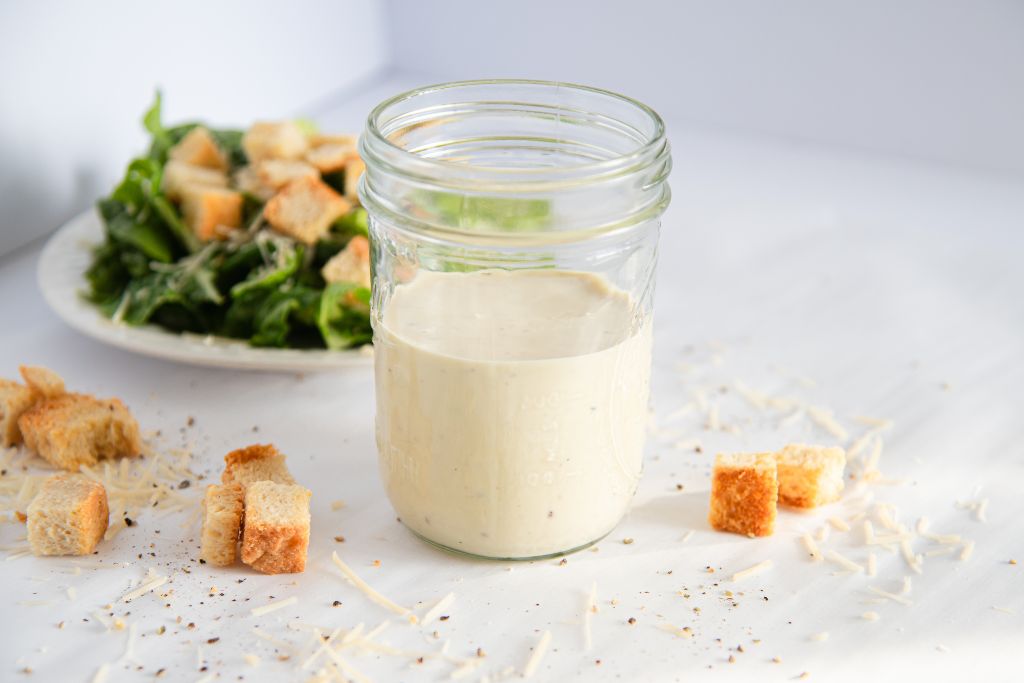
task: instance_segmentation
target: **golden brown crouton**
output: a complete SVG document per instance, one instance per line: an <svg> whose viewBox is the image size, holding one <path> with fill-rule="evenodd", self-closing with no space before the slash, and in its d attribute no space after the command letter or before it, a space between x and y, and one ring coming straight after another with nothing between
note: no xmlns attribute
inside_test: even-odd
<svg viewBox="0 0 1024 683"><path fill-rule="evenodd" d="M180 201L189 189L193 187L227 187L228 183L227 174L219 170L188 164L182 161L170 160L164 166L162 182L162 188L165 195L171 200Z"/></svg>
<svg viewBox="0 0 1024 683"><path fill-rule="evenodd" d="M223 171L228 170L228 161L226 156L217 144L209 130L202 126L197 126L191 130L175 145L169 150L168 155L170 159L197 166Z"/></svg>
<svg viewBox="0 0 1024 683"><path fill-rule="evenodd" d="M123 403L117 399L97 399L90 395L67 393L56 397L40 401L24 412L18 421L26 446L54 465L75 472L83 465L94 465L99 459L138 455L142 447L137 423Z"/></svg>
<svg viewBox="0 0 1024 683"><path fill-rule="evenodd" d="M27 508L27 536L34 555L86 555L92 553L107 529L108 521L108 505L106 492L102 484L80 475L58 474L48 478Z"/></svg>
<svg viewBox="0 0 1024 683"><path fill-rule="evenodd" d="M241 556L243 562L263 573L270 574L303 572L305 566L308 548L310 525L309 503L311 495L309 490L297 485L260 481L247 486L245 496L245 514Z"/></svg>
<svg viewBox="0 0 1024 683"><path fill-rule="evenodd" d="M55 397L65 393L65 384L62 378L55 372L47 368L39 366L20 366L19 371L27 386L34 394L37 400Z"/></svg>
<svg viewBox="0 0 1024 683"><path fill-rule="evenodd" d="M255 166L257 175L261 184L276 191L293 181L306 178L313 179L319 179L319 173L315 167L305 161L273 159L259 161Z"/></svg>
<svg viewBox="0 0 1024 683"><path fill-rule="evenodd" d="M22 439L21 432L18 425L18 419L35 401L35 394L31 389L16 382L0 378L0 446L9 447L20 443Z"/></svg>
<svg viewBox="0 0 1024 683"><path fill-rule="evenodd" d="M274 229L283 234L310 245L314 244L327 233L332 223L351 209L351 203L333 190L319 179L305 178L289 183L264 206L264 216Z"/></svg>
<svg viewBox="0 0 1024 683"><path fill-rule="evenodd" d="M296 483L285 464L285 456L272 445L268 444L250 446L230 452L225 457L225 466L222 476L222 484L237 483L247 486L257 481L269 480L278 483L291 484Z"/></svg>
<svg viewBox="0 0 1024 683"><path fill-rule="evenodd" d="M328 173L342 170L350 159L357 158L355 145L342 143L327 143L312 148L305 154L305 159L322 173Z"/></svg>
<svg viewBox="0 0 1024 683"><path fill-rule="evenodd" d="M256 122L247 130L242 139L242 146L250 163L255 163L267 159L301 159L309 148L309 140L301 128L295 123L291 121L282 122Z"/></svg>
<svg viewBox="0 0 1024 683"><path fill-rule="evenodd" d="M310 146L314 148L330 145L340 145L355 150L358 144L358 138L356 135L338 134L321 134L317 133L310 137Z"/></svg>
<svg viewBox="0 0 1024 683"><path fill-rule="evenodd" d="M792 444L786 446L776 454L779 485L779 502L784 505L800 508L811 508L837 501L844 487L843 474L845 463L845 451L841 448Z"/></svg>
<svg viewBox="0 0 1024 683"><path fill-rule="evenodd" d="M240 227L242 219L243 197L241 193L229 189L214 187L199 187L193 186L186 189L182 203L182 213L186 223L201 241L208 241L216 239L224 239L234 230Z"/></svg>
<svg viewBox="0 0 1024 683"><path fill-rule="evenodd" d="M371 284L371 277L369 243L365 237L357 235L350 240L344 249L333 256L322 268L321 273L326 282L330 283L339 282L348 282L369 288Z"/></svg>
<svg viewBox="0 0 1024 683"><path fill-rule="evenodd" d="M344 184L344 196L353 202L359 203L358 192L358 183L361 176L365 170L365 163L358 157L353 157L347 163L345 167Z"/></svg>
<svg viewBox="0 0 1024 683"><path fill-rule="evenodd" d="M268 201L275 193L275 189L263 184L254 165L247 165L237 170L234 175L234 184L239 190L256 198L263 202Z"/></svg>
<svg viewBox="0 0 1024 683"><path fill-rule="evenodd" d="M207 563L216 566L230 566L235 562L238 543L240 536L244 502L244 489L241 484L233 483L221 485L208 485L202 505L203 514L200 557Z"/></svg>
<svg viewBox="0 0 1024 683"><path fill-rule="evenodd" d="M715 461L712 480L709 522L716 530L732 532L749 536L767 536L773 533L777 509L776 503L778 492L776 461L773 453L741 453L737 454L717 454Z"/></svg>

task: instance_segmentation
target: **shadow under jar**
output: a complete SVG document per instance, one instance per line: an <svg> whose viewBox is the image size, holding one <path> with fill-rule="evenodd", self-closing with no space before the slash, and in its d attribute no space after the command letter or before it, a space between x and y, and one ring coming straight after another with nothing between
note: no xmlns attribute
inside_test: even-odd
<svg viewBox="0 0 1024 683"><path fill-rule="evenodd" d="M449 550L487 558L534 559L585 548L610 532L625 514L641 475L649 389L653 292L660 218L669 202L670 153L661 118L646 105L608 91L554 82L501 80L451 83L414 90L383 102L371 114L359 147L366 166L359 195L369 214L372 249L377 444L384 487L402 522L423 539Z"/></svg>

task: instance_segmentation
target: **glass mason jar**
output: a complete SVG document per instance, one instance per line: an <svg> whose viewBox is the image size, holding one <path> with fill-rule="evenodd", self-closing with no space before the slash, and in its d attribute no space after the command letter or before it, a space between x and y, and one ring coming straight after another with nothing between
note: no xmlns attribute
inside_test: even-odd
<svg viewBox="0 0 1024 683"><path fill-rule="evenodd" d="M498 80L450 83L407 92L381 103L370 115L359 147L366 166L358 192L370 216L376 401L376 434L383 484L402 522L424 540L447 549L487 558L532 559L583 549L608 534L625 515L641 475L649 392L652 306L660 218L669 202L670 152L661 118L646 105L608 91L554 82Z"/></svg>

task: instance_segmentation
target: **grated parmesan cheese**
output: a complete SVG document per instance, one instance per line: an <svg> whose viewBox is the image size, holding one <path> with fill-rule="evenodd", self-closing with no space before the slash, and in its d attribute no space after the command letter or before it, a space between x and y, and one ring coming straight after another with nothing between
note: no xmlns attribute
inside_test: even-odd
<svg viewBox="0 0 1024 683"><path fill-rule="evenodd" d="M973 541L966 541L963 545L959 558L960 561L965 561L969 560L973 553L975 542Z"/></svg>
<svg viewBox="0 0 1024 683"><path fill-rule="evenodd" d="M337 511L345 507L346 503L341 500L336 500L331 503L331 511Z"/></svg>
<svg viewBox="0 0 1024 683"><path fill-rule="evenodd" d="M824 525L818 529L815 534L815 538L819 541L825 542L829 537L830 533L828 525Z"/></svg>
<svg viewBox="0 0 1024 683"><path fill-rule="evenodd" d="M910 606L914 603L908 599L904 597L881 589L873 586L869 586L868 590L880 596L906 606Z"/></svg>
<svg viewBox="0 0 1024 683"><path fill-rule="evenodd" d="M110 669L110 663L102 663L95 673L92 679L92 683L104 683L108 680Z"/></svg>
<svg viewBox="0 0 1024 683"><path fill-rule="evenodd" d="M158 576L153 578L137 588L129 592L122 596L122 601L127 603L165 584L168 580L168 576Z"/></svg>
<svg viewBox="0 0 1024 683"><path fill-rule="evenodd" d="M922 574L923 570L918 556L913 553L909 540L902 539L899 546L902 555L909 568L917 574Z"/></svg>
<svg viewBox="0 0 1024 683"><path fill-rule="evenodd" d="M719 415L719 407L717 403L712 403L707 412L707 416L706 429L710 431L720 431L722 428Z"/></svg>
<svg viewBox="0 0 1024 683"><path fill-rule="evenodd" d="M773 560L765 560L746 569L737 572L732 575L732 581L737 582L755 575L759 574L772 568L773 564Z"/></svg>
<svg viewBox="0 0 1024 683"><path fill-rule="evenodd" d="M734 380L733 386L737 393L753 407L762 412L767 406L767 398L763 393L753 390L738 380Z"/></svg>
<svg viewBox="0 0 1024 683"><path fill-rule="evenodd" d="M873 553L869 553L867 559L867 563L866 572L867 576L874 577L877 573L877 556Z"/></svg>
<svg viewBox="0 0 1024 683"><path fill-rule="evenodd" d="M682 543L686 543L695 535L695 530L691 529L685 534L681 537L680 542Z"/></svg>
<svg viewBox="0 0 1024 683"><path fill-rule="evenodd" d="M834 516L829 518L828 517L828 522L838 531L842 532L846 532L850 531L850 527L848 523L840 518Z"/></svg>
<svg viewBox="0 0 1024 683"><path fill-rule="evenodd" d="M819 548L810 534L805 533L801 535L801 540L813 562L820 562L823 558Z"/></svg>
<svg viewBox="0 0 1024 683"><path fill-rule="evenodd" d="M247 653L243 655L243 659L249 666L256 667L260 666L261 660L259 656L251 653Z"/></svg>
<svg viewBox="0 0 1024 683"><path fill-rule="evenodd" d="M293 596L286 599L274 601L272 603L251 609L251 614L254 616L262 616L280 609L296 604L298 600L297 596Z"/></svg>
<svg viewBox="0 0 1024 683"><path fill-rule="evenodd" d="M370 600L387 609L402 616L406 616L412 624L417 622L417 617L408 609L400 606L373 589L354 572L348 565L343 562L335 550L332 554L332 559L335 565L340 569L347 580L354 586L364 593Z"/></svg>
<svg viewBox="0 0 1024 683"><path fill-rule="evenodd" d="M658 623L658 628L681 638L690 639L693 637L693 630L689 627L677 627L669 623Z"/></svg>
<svg viewBox="0 0 1024 683"><path fill-rule="evenodd" d="M850 571L858 573L864 573L864 567L834 550L827 550L824 558Z"/></svg>
<svg viewBox="0 0 1024 683"><path fill-rule="evenodd" d="M596 581L593 581L589 592L588 592L584 606L584 612L582 621L584 634L584 650L589 652L592 648L592 634L591 621L593 614L597 613L598 609L596 601Z"/></svg>
<svg viewBox="0 0 1024 683"><path fill-rule="evenodd" d="M438 617L455 601L455 597L454 593L450 593L442 597L427 613L426 612L420 622L423 627L432 622Z"/></svg>
<svg viewBox="0 0 1024 683"><path fill-rule="evenodd" d="M816 642L824 642L828 640L829 636L829 632L820 632L810 636L809 640Z"/></svg>
<svg viewBox="0 0 1024 683"><path fill-rule="evenodd" d="M866 611L861 616L864 620L871 621L876 621L880 619L879 613L872 611Z"/></svg>
<svg viewBox="0 0 1024 683"><path fill-rule="evenodd" d="M848 433L836 420L832 411L823 408L812 406L808 406L806 410L809 417L817 426L840 441L846 441L848 438Z"/></svg>
<svg viewBox="0 0 1024 683"><path fill-rule="evenodd" d="M545 630L536 645L522 672L523 678L530 678L536 671L552 639L551 631Z"/></svg>

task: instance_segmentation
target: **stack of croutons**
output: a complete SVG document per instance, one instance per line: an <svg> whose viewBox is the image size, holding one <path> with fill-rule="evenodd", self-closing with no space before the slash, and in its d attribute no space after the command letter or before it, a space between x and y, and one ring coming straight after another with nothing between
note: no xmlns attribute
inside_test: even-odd
<svg viewBox="0 0 1024 683"><path fill-rule="evenodd" d="M138 455L142 448L138 424L120 399L98 399L90 395L67 392L62 378L48 368L21 366L20 371L25 384L0 378L0 441L6 448L21 443L58 468L76 472L83 466L94 466L100 459ZM35 555L82 555L92 553L108 526L108 503L104 485L78 474L58 474L47 479L27 509L27 527L29 543Z"/></svg>
<svg viewBox="0 0 1024 683"><path fill-rule="evenodd" d="M350 211L356 200L357 181L365 168L356 151L356 139L352 136L309 135L294 121L254 123L244 135L241 144L249 163L230 176L228 158L208 129L198 126L189 131L169 152L169 158L164 168L162 187L168 198L179 204L186 223L201 241L224 239L242 226L244 193L265 202L264 217L274 230L311 246L325 235L333 222ZM322 175L342 173L344 197L323 181Z"/></svg>
<svg viewBox="0 0 1024 683"><path fill-rule="evenodd" d="M273 445L254 445L226 454L221 485L208 485L203 503L203 523L200 558L205 562L217 566L230 566L236 561L241 536L241 558L244 563L263 573L270 574L302 572L305 567L309 540L310 520L309 503L312 492L296 484L285 463L285 457Z"/></svg>
<svg viewBox="0 0 1024 683"><path fill-rule="evenodd" d="M837 501L844 487L843 476L846 455L842 448L791 444L777 452L722 454L716 455L712 483L709 522L714 529L752 536L767 536L773 533L778 503L794 508L809 509Z"/></svg>

